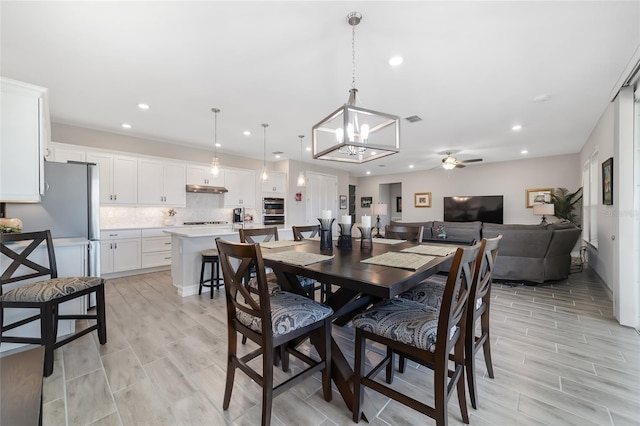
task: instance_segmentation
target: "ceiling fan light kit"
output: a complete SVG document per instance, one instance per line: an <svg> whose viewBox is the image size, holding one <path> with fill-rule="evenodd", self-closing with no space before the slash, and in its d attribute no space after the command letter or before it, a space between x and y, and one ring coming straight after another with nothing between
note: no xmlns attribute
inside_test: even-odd
<svg viewBox="0 0 640 426"><path fill-rule="evenodd" d="M352 27L352 58L353 68L352 87L349 91L349 97L347 103L337 109L312 127L312 150L314 159L355 163L360 164L394 154L399 152L399 143L400 133L399 129L400 117L393 115L371 110L356 106L357 96L358 91L355 86L355 27L361 22L362 16L359 12L351 12L347 17L347 21Z"/></svg>
<svg viewBox="0 0 640 426"><path fill-rule="evenodd" d="M442 167L447 170L451 170L455 168L462 168L467 167L462 163L467 163L480 162L484 160L480 158L465 160L459 160L451 155L451 152L446 152L447 156L442 161Z"/></svg>

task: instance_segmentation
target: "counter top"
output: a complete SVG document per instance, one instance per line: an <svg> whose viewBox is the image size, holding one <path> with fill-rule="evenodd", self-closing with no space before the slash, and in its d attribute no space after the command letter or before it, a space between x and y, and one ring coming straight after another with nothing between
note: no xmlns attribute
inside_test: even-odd
<svg viewBox="0 0 640 426"><path fill-rule="evenodd" d="M234 234L234 235L238 233L238 231L229 226L223 227L216 227L216 228L204 226L199 226L197 227L182 228L170 229L164 229L164 232L170 234L181 237L191 238L198 237L217 236Z"/></svg>

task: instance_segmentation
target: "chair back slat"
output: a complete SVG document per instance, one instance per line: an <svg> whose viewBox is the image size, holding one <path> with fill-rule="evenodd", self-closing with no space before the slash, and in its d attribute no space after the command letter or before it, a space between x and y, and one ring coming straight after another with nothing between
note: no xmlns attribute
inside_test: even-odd
<svg viewBox="0 0 640 426"><path fill-rule="evenodd" d="M458 248L454 256L445 287L439 318L436 352L441 356L447 357L458 338L451 340L449 334L453 327L458 327L461 332L456 334L459 337L464 335L467 306L470 292L474 277L475 265L478 253L482 248L483 243L470 247ZM441 344L441 342L446 342L446 344Z"/></svg>
<svg viewBox="0 0 640 426"><path fill-rule="evenodd" d="M308 226L292 226L294 241L301 241L305 239L316 237L319 233L320 229L320 225L310 225Z"/></svg>
<svg viewBox="0 0 640 426"><path fill-rule="evenodd" d="M423 238L423 233L424 229L423 225L417 226L386 225L385 230L385 234L386 238L398 239L402 239L413 242L421 242Z"/></svg>
<svg viewBox="0 0 640 426"><path fill-rule="evenodd" d="M474 275L475 283L470 294L470 299L472 302L475 310L475 300L480 299L484 301L481 303L486 303L485 298L490 297L490 292L494 268L500 244L502 239L502 235L498 235L497 237L483 240L485 243L484 250L479 253L476 263L476 270Z"/></svg>
<svg viewBox="0 0 640 426"><path fill-rule="evenodd" d="M2 286L12 283L42 276L48 276L51 278L57 278L57 269L54 248L50 230L43 231L11 234L0 234L0 252L5 261L8 261L8 265L2 272L0 276L0 294L2 294ZM44 242L45 244L47 265L34 260L32 254Z"/></svg>
<svg viewBox="0 0 640 426"><path fill-rule="evenodd" d="M275 227L270 227L250 229L240 229L239 232L240 241L243 243L252 243L267 242L272 240L279 241L277 227L273 226ZM256 237L264 237L261 239Z"/></svg>
<svg viewBox="0 0 640 426"><path fill-rule="evenodd" d="M261 319L263 330L271 331L270 300L264 264L259 243L235 243L219 239L216 239L223 276L227 307L228 320L230 324L237 320L237 310L242 311L250 315ZM250 271L254 272L258 290L257 295L249 290L247 281ZM255 272L251 269L255 264Z"/></svg>

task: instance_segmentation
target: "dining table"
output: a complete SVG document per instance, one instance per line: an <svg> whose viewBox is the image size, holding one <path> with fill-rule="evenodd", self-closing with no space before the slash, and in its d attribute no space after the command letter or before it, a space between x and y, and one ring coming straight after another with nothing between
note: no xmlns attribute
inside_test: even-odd
<svg viewBox="0 0 640 426"><path fill-rule="evenodd" d="M442 270L447 270L457 246L431 246L400 240L374 239L369 248L361 249L360 240L354 238L351 250L335 247L331 250L321 250L319 240L305 240L289 244L281 243L276 245L262 244L261 250L265 265L274 271L283 290L303 295L309 295L300 282L301 277L311 278L328 285L336 286L337 290L330 293L324 303L333 309L333 325L344 326L357 314L378 301L392 298L410 289L428 277ZM332 379L347 406L351 410L354 398L352 378L353 368L332 335L331 343L332 365ZM363 417L369 420L375 418L378 409L365 393ZM322 345L321 339L310 339L314 346Z"/></svg>

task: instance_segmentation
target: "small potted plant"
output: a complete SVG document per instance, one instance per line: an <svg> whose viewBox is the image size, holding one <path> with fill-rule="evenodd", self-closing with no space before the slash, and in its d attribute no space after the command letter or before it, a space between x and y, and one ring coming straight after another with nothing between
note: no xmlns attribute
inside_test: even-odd
<svg viewBox="0 0 640 426"><path fill-rule="evenodd" d="M171 226L175 225L175 220L176 222L175 216L177 215L177 211L175 209L171 208L167 211L162 213L168 214L168 217L164 219L163 223L167 226Z"/></svg>

